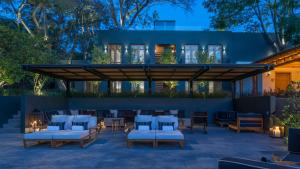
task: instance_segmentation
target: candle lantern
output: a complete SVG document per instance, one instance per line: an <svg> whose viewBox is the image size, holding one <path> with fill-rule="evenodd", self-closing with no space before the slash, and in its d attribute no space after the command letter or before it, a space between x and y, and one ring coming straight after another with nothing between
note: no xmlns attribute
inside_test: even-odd
<svg viewBox="0 0 300 169"><path fill-rule="evenodd" d="M282 126L275 126L271 128L270 129L269 133L271 137L277 138L281 138L284 137L284 127Z"/></svg>

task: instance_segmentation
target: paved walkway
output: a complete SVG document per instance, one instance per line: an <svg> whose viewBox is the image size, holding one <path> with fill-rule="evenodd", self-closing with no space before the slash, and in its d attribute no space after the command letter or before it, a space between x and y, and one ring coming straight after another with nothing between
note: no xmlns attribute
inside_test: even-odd
<svg viewBox="0 0 300 169"><path fill-rule="evenodd" d="M259 160L262 156L271 157L272 153L285 151L286 147L283 143L283 139L274 139L264 134L250 133L235 133L224 128L210 127L207 135L203 134L201 130L192 132L188 130L184 132L186 143L185 149L181 150L177 144L164 144L159 146L159 148L154 149L149 145L139 144L130 149L126 148L126 135L120 132L113 136L110 130L104 131L100 134L97 141L87 148L82 149L76 144L68 144L56 149L51 148L47 145L41 145L32 147L25 149L22 146L22 135L18 134L0 134L0 169L12 168L23 169L23 168L40 169L70 169L68 168L81 169L97 168L102 169L210 169L217 168L217 160L223 157L234 156Z"/></svg>

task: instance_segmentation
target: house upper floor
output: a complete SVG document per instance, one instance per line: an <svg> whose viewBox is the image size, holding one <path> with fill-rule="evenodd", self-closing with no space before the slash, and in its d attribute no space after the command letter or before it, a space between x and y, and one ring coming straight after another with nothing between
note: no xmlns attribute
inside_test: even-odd
<svg viewBox="0 0 300 169"><path fill-rule="evenodd" d="M186 31L164 30L104 30L99 32L95 38L95 45L101 49L110 57L111 63L128 63L157 64L161 62L162 55L170 54L173 55L176 60L175 62L179 64L189 64L204 63L201 59L202 55L206 53L211 63L249 63L273 54L274 52L271 45L266 41L261 33L238 32L220 31Z"/></svg>

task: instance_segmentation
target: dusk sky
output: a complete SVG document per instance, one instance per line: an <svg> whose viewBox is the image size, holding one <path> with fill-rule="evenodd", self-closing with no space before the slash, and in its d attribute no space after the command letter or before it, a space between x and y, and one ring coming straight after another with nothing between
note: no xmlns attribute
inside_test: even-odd
<svg viewBox="0 0 300 169"><path fill-rule="evenodd" d="M159 19L164 20L176 20L176 26L179 30L184 28L196 30L203 29L208 29L210 24L210 22L209 18L210 14L207 11L202 5L202 0L196 0L195 6L194 4L193 7L192 11L186 11L181 8L172 6L170 5L163 5L155 6L154 9L158 11L159 15Z"/></svg>

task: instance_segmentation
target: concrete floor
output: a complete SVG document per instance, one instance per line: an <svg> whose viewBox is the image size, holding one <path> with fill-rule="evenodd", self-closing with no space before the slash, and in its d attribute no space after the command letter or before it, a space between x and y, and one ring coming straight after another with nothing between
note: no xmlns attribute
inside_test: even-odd
<svg viewBox="0 0 300 169"><path fill-rule="evenodd" d="M57 148L51 148L47 145L41 145L35 146L25 149L22 146L22 134L0 134L0 169L12 168L23 169L23 168L44 169L70 169L68 168L81 169L97 168L104 169L196 169L212 169L217 168L217 162L219 158L230 156L248 158L258 160L263 156L271 157L272 153L284 152L286 149L282 139L275 139L263 134L243 132L238 134L227 129L215 127L210 127L206 136L200 129L193 132L188 130L184 132L186 144L184 149L180 149L178 145L174 144L164 144L159 146L159 148L153 149L151 145L139 144L130 149L126 148L126 135L120 132L114 135L110 130L102 131L96 142L83 150L76 144L70 144Z"/></svg>

